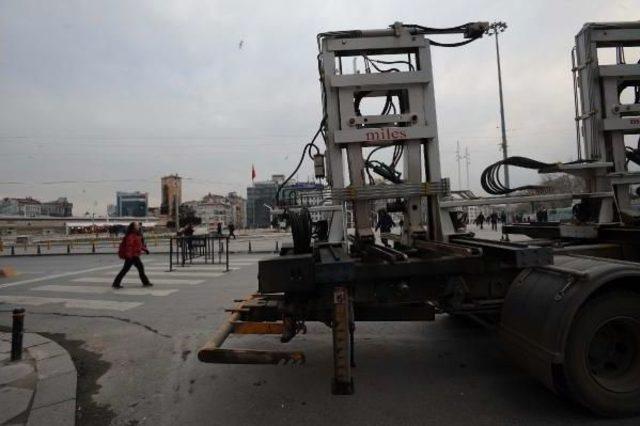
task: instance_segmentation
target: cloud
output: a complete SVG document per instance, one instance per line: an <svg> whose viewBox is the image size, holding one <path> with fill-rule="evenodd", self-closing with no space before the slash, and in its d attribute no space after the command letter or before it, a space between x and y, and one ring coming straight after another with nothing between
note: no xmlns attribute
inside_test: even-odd
<svg viewBox="0 0 640 426"><path fill-rule="evenodd" d="M631 1L537 1L447 1L346 2L340 1L135 1L63 1L5 0L0 22L0 143L1 153L0 182L16 181L22 185L0 185L0 196L34 195L48 200L66 194L77 204L76 214L97 206L99 214L114 200L116 190L148 190L152 203L159 203L160 175L177 172L192 179L184 182L185 198L196 198L207 192L243 191L250 182L251 163L255 164L260 178L293 169L302 146L314 132L321 114L316 62L315 33L330 30L383 27L397 20L434 26L450 26L473 20L505 20L510 26L501 38L507 126L511 153L549 160L569 160L574 154L572 87L569 74L569 53L574 35L586 21L623 20L634 10ZM458 140L471 151L473 188L478 190L477 178L484 167L499 158L499 123L494 40L486 38L460 49L432 49L443 170L456 170L454 150ZM536 176L514 173L514 181L522 184ZM74 184L40 185L41 181L78 181ZM311 167L306 163L299 176L311 175ZM132 180L114 183L115 178Z"/></svg>

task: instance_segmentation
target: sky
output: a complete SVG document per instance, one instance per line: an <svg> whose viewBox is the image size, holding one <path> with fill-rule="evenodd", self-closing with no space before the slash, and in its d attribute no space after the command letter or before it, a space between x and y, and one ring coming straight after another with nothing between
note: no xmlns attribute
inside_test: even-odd
<svg viewBox="0 0 640 426"><path fill-rule="evenodd" d="M0 196L31 196L45 200L66 196L73 202L76 216L88 211L105 215L107 204L115 203L115 191L148 191L152 207L160 203L160 177L174 172L183 176L184 200L197 199L209 192L222 193L236 191L245 196L253 163L259 181L277 173L289 173L296 165L303 146L315 132L322 114L316 62L316 33L335 30L383 28L396 21L444 28L472 21L505 21L509 28L500 36L505 110L509 154L527 156L543 161L568 161L576 158L570 54L575 35L585 22L640 19L638 0L541 1L433 1L427 0L363 1L323 1L105 0L1 0L0 5ZM470 151L470 188L480 194L479 175L485 167L500 158L499 104L494 40L486 37L461 48L432 48L435 92L443 173L457 190L456 143ZM513 171L513 184L536 183L538 176ZM303 180L312 175L312 164L306 161L297 178ZM466 187L464 166L461 186Z"/></svg>

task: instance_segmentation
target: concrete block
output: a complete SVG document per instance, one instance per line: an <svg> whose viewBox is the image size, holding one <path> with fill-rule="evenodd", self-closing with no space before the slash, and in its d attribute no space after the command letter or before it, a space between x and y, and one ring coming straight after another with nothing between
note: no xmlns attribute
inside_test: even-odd
<svg viewBox="0 0 640 426"><path fill-rule="evenodd" d="M50 342L50 340L38 334L34 333L25 333L23 337L23 347L26 348L30 348L28 347L39 345ZM28 318L28 313L27 311L26 315Z"/></svg>
<svg viewBox="0 0 640 426"><path fill-rule="evenodd" d="M54 376L38 381L32 407L34 409L70 400L75 400L76 396L77 378L76 371Z"/></svg>
<svg viewBox="0 0 640 426"><path fill-rule="evenodd" d="M32 390L7 386L0 388L0 424L4 424L9 420L17 416L27 410L32 396L33 391Z"/></svg>
<svg viewBox="0 0 640 426"><path fill-rule="evenodd" d="M75 420L76 402L75 399L56 404L35 409L31 411L29 417L27 425L30 426L71 426L75 425Z"/></svg>
<svg viewBox="0 0 640 426"><path fill-rule="evenodd" d="M44 344L33 346L27 349L32 358L38 361L44 359L67 354L66 350L56 343L52 341L48 341L50 342Z"/></svg>
<svg viewBox="0 0 640 426"><path fill-rule="evenodd" d="M76 373L75 366L68 355L61 355L55 357L43 359L37 362L37 368L38 376L40 380L55 376L72 372Z"/></svg>
<svg viewBox="0 0 640 426"><path fill-rule="evenodd" d="M4 385L23 378L32 373L34 370L33 366L27 361L17 361L19 362L11 363L0 366L0 385Z"/></svg>

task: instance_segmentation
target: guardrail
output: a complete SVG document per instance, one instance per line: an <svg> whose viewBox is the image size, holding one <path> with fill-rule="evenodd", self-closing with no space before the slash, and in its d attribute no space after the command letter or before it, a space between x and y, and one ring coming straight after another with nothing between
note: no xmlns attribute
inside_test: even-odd
<svg viewBox="0 0 640 426"><path fill-rule="evenodd" d="M0 257L65 255L112 254L117 252L122 237L114 238L68 239L45 240L20 243L9 243L0 241ZM290 234L281 234L263 236L243 235L224 243L227 250L226 244L230 253L277 253L283 244L291 241ZM177 237L173 235L160 235L146 234L145 239L147 247L154 253L169 253L172 239L174 246L174 253L176 248L175 242ZM225 239L229 239L227 235L208 234ZM193 237L200 237L199 234Z"/></svg>
<svg viewBox="0 0 640 426"><path fill-rule="evenodd" d="M208 235L180 236L170 238L169 243L169 255L170 265L169 270L173 271L174 265L185 266L186 263L192 264L194 259L202 258L205 264L210 263L215 264L216 250L216 244L218 247L218 263L222 264L223 253L225 260L225 271L229 271L229 237L215 234Z"/></svg>

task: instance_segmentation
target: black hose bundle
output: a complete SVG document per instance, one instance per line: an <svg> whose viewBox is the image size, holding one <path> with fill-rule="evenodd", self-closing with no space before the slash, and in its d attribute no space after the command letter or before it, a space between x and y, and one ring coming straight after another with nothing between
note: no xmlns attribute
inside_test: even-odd
<svg viewBox="0 0 640 426"><path fill-rule="evenodd" d="M522 190L537 190L547 188L542 185L527 185L514 188L508 188L500 181L500 170L502 166L512 166L538 170L552 166L552 164L541 162L524 157L514 156L499 161L489 166L482 172L481 179L482 188L488 193L494 195L503 195Z"/></svg>
<svg viewBox="0 0 640 426"><path fill-rule="evenodd" d="M312 226L311 217L308 208L302 208L299 213L291 211L287 212L290 223L295 254L303 254L311 252Z"/></svg>

